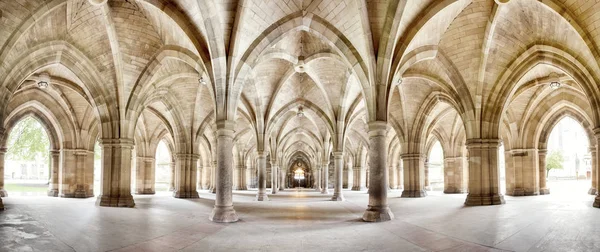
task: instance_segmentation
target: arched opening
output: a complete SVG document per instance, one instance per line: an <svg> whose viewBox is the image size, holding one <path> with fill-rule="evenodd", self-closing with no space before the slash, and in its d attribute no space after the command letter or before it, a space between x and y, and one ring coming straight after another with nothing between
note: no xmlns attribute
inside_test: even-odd
<svg viewBox="0 0 600 252"><path fill-rule="evenodd" d="M586 195L591 183L591 155L589 149L589 140L587 135L580 123L568 116L561 119L553 128L549 136L547 148L546 163L546 173L547 185L550 190L551 194L560 196L571 197L574 193L577 195Z"/></svg>
<svg viewBox="0 0 600 252"><path fill-rule="evenodd" d="M98 140L94 145L94 175L93 173L94 179L93 192L95 196L96 196L100 195L101 191L101 187L102 183L101 184L102 176L102 149L100 146Z"/></svg>
<svg viewBox="0 0 600 252"><path fill-rule="evenodd" d="M156 150L155 173L155 188L156 192L169 192L170 188L170 183L172 179L173 175L171 172L171 165L172 161L171 154L167 145L162 139L158 145Z"/></svg>
<svg viewBox="0 0 600 252"><path fill-rule="evenodd" d="M48 194L51 173L50 156L50 143L45 127L37 120L29 115L18 122L10 131L7 143L7 150L5 158L5 189L13 195L32 196L39 196Z"/></svg>
<svg viewBox="0 0 600 252"><path fill-rule="evenodd" d="M312 176L312 172L309 165L305 161L301 159L296 159L298 160L293 161L288 170L287 179L289 188L312 188L314 180Z"/></svg>
<svg viewBox="0 0 600 252"><path fill-rule="evenodd" d="M426 189L430 191L444 191L444 156L443 149L439 141L436 140L428 154L428 161L426 164L426 173L427 178Z"/></svg>

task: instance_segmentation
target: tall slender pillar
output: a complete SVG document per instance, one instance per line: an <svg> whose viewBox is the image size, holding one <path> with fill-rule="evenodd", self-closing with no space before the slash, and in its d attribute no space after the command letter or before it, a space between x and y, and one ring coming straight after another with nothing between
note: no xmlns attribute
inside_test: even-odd
<svg viewBox="0 0 600 252"><path fill-rule="evenodd" d="M5 163L5 155L7 151L7 149L5 148L0 148L0 197L7 197L8 195L7 191L5 190L4 183ZM1 133L0 136L2 135Z"/></svg>
<svg viewBox="0 0 600 252"><path fill-rule="evenodd" d="M360 166L354 166L353 170L354 174L354 184L352 188L353 191L359 191L366 190L366 170L364 167Z"/></svg>
<svg viewBox="0 0 600 252"><path fill-rule="evenodd" d="M397 173L398 179L398 189L403 190L404 188L404 172L403 163L400 163L400 166L399 164Z"/></svg>
<svg viewBox="0 0 600 252"><path fill-rule="evenodd" d="M391 164L390 167L390 189L398 189L398 173L397 175L398 170L395 164Z"/></svg>
<svg viewBox="0 0 600 252"><path fill-rule="evenodd" d="M257 162L258 168L258 191L256 199L259 201L268 201L268 197L266 191L266 174L267 176L266 167L266 158L267 154L263 151L258 151L258 158Z"/></svg>
<svg viewBox="0 0 600 252"><path fill-rule="evenodd" d="M332 201L341 201L345 200L342 189L343 185L343 169L344 165L343 156L344 152L335 152L333 153L334 159L334 178L335 182L334 187L334 193L332 197Z"/></svg>
<svg viewBox="0 0 600 252"><path fill-rule="evenodd" d="M324 194L329 194L328 186L329 182L328 180L329 176L329 172L328 170L329 166L328 162L326 163L324 163L322 169L321 168L322 174L322 180L321 178L322 184L322 189L321 193Z"/></svg>
<svg viewBox="0 0 600 252"><path fill-rule="evenodd" d="M425 170L424 165L425 161L425 157L419 153L413 154L405 154L401 155L404 171L404 189L402 193L401 197L407 197L411 198L418 197L423 197L428 196L424 189L425 187Z"/></svg>
<svg viewBox="0 0 600 252"><path fill-rule="evenodd" d="M353 166L352 162L347 162L345 166L346 176L347 180L347 184L344 188L348 189L352 189L352 188L354 184L354 179Z"/></svg>
<svg viewBox="0 0 600 252"><path fill-rule="evenodd" d="M58 150L51 150L50 153L50 179L48 191L48 196L53 197L58 197L59 193L59 180L60 158L60 151Z"/></svg>
<svg viewBox="0 0 600 252"><path fill-rule="evenodd" d="M244 182L245 178L245 168L244 164L238 164L236 168L236 183L234 187L235 190L247 190L247 187L246 187Z"/></svg>
<svg viewBox="0 0 600 252"><path fill-rule="evenodd" d="M500 173L498 167L498 150L501 143L499 139L469 139L467 142L467 148L469 152L469 193L464 204L468 206L491 205L505 204L504 196L500 193Z"/></svg>
<svg viewBox="0 0 600 252"><path fill-rule="evenodd" d="M456 157L446 157L444 160L444 193L448 194L463 193L467 193L468 179L468 171L463 167L466 160L463 156Z"/></svg>
<svg viewBox="0 0 600 252"><path fill-rule="evenodd" d="M285 187L285 179L286 171L284 171L280 166L279 171L279 179L278 183L279 187L279 191L284 191Z"/></svg>
<svg viewBox="0 0 600 252"><path fill-rule="evenodd" d="M197 163L196 170L196 190L201 190L202 188L202 184L203 168L202 161L199 159Z"/></svg>
<svg viewBox="0 0 600 252"><path fill-rule="evenodd" d="M315 185L315 189L317 192L321 192L322 190L322 173L321 168L318 164L316 170Z"/></svg>
<svg viewBox="0 0 600 252"><path fill-rule="evenodd" d="M120 207L134 207L135 203L131 194L131 177L132 151L134 144L133 139L101 139L100 144L103 150L102 167L102 193L99 198L99 206Z"/></svg>
<svg viewBox="0 0 600 252"><path fill-rule="evenodd" d="M170 173L171 177L169 184L169 191L174 191L175 189L175 172L176 166L175 162L171 162L169 165L170 169Z"/></svg>
<svg viewBox="0 0 600 252"><path fill-rule="evenodd" d="M276 161L272 160L271 163L271 189L272 194L277 194L278 190L278 182L279 178L278 173L278 167L276 163Z"/></svg>
<svg viewBox="0 0 600 252"><path fill-rule="evenodd" d="M211 175L211 186L209 190L212 193L216 193L216 189L217 173L216 171L217 167L217 163L216 159L213 163Z"/></svg>
<svg viewBox="0 0 600 252"><path fill-rule="evenodd" d="M155 194L155 159L152 157L137 157L136 182L136 191L135 189L136 194L151 194L149 195Z"/></svg>
<svg viewBox="0 0 600 252"><path fill-rule="evenodd" d="M598 172L597 167L597 161L594 157L596 156L596 148L594 147L590 147L589 150L591 154L591 171L592 183L591 187L588 191L588 194L593 195L595 195L597 191L597 178L596 173Z"/></svg>
<svg viewBox="0 0 600 252"><path fill-rule="evenodd" d="M547 186L547 177L546 162L547 150L545 149L540 149L538 150L539 160L539 183L540 187L539 192L540 195L545 195L550 194L549 188ZM595 160L594 158L596 153L592 153L592 164L594 164ZM591 194L595 194L595 191L594 193Z"/></svg>
<svg viewBox="0 0 600 252"><path fill-rule="evenodd" d="M430 190L431 188L430 189L429 172L429 166L430 164L428 160L426 159L425 158L424 167L424 189L426 190Z"/></svg>
<svg viewBox="0 0 600 252"><path fill-rule="evenodd" d="M217 149L216 190L216 196L214 209L209 217L210 221L225 223L235 222L239 220L233 206L232 195L233 157L233 139L235 126L235 122L231 121L219 121L217 124Z"/></svg>
<svg viewBox="0 0 600 252"><path fill-rule="evenodd" d="M196 177L197 162L200 156L196 154L182 153L184 154L176 154L175 157L176 168L175 177L175 189L173 192L173 196L176 198L200 198L196 189Z"/></svg>
<svg viewBox="0 0 600 252"><path fill-rule="evenodd" d="M93 166L89 167L88 155L93 155L93 152L83 149L61 149L62 159L62 170L59 174L60 187L59 196L67 198L82 198L93 197L93 188L92 181L86 182L86 173L93 174Z"/></svg>
<svg viewBox="0 0 600 252"><path fill-rule="evenodd" d="M363 215L362 220L370 222L375 222L386 221L394 219L394 216L387 203L388 181L389 173L387 167L387 122L381 121L369 122L369 139L370 143L369 156L370 181L368 190L369 194L369 200L368 207Z"/></svg>

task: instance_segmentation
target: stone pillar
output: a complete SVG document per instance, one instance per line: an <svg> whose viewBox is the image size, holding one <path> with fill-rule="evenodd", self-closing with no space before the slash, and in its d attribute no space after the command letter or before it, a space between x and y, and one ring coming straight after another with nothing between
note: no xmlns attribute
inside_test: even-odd
<svg viewBox="0 0 600 252"><path fill-rule="evenodd" d="M514 176L514 179L511 180L511 186L507 188L506 195L519 196L524 196L539 195L539 165L537 149L514 149L507 152L509 161L509 166L512 166L511 173L507 173L507 177Z"/></svg>
<svg viewBox="0 0 600 252"><path fill-rule="evenodd" d="M426 158L424 164L424 190L430 190L429 173L429 162Z"/></svg>
<svg viewBox="0 0 600 252"><path fill-rule="evenodd" d="M390 166L390 189L398 189L398 173L397 175L398 170L396 166L393 164L391 165Z"/></svg>
<svg viewBox="0 0 600 252"><path fill-rule="evenodd" d="M4 210L5 209L3 203L1 196L0 198L0 211Z"/></svg>
<svg viewBox="0 0 600 252"><path fill-rule="evenodd" d="M404 188L404 174L403 163L401 162L398 168L398 188L399 190L403 190Z"/></svg>
<svg viewBox="0 0 600 252"><path fill-rule="evenodd" d="M428 196L424 189L425 185L425 169L424 165L425 161L425 157L418 153L413 154L405 154L401 155L402 160L404 169L404 189L402 193L401 197L423 197Z"/></svg>
<svg viewBox="0 0 600 252"><path fill-rule="evenodd" d="M505 204L504 196L500 193L500 173L498 167L498 151L500 144L500 139L469 139L467 142L467 148L469 152L469 157L468 161L469 167L469 193L464 204L468 206L491 205Z"/></svg>
<svg viewBox="0 0 600 252"><path fill-rule="evenodd" d="M60 187L59 195L60 197L71 198L82 198L93 197L93 182L86 183L85 174L89 173L93 174L93 167L87 167L89 164L87 158L88 155L93 155L93 152L82 149L61 149L62 159L62 170L59 174Z"/></svg>
<svg viewBox="0 0 600 252"><path fill-rule="evenodd" d="M322 190L322 175L321 166L320 168L317 164L316 172L315 183L315 189L317 192L321 192Z"/></svg>
<svg viewBox="0 0 600 252"><path fill-rule="evenodd" d="M209 190L212 193L216 193L217 175L217 171L216 173L217 167L217 161L213 161L213 165L211 168L211 186Z"/></svg>
<svg viewBox="0 0 600 252"><path fill-rule="evenodd" d="M272 159L271 166L271 189L272 194L277 194L278 190L278 182L279 178L278 173L278 167L275 160L274 162Z"/></svg>
<svg viewBox="0 0 600 252"><path fill-rule="evenodd" d="M334 159L334 178L335 182L334 187L334 193L332 197L332 201L341 201L345 200L342 189L343 185L343 166L344 168L343 152L335 152L333 153Z"/></svg>
<svg viewBox="0 0 600 252"><path fill-rule="evenodd" d="M199 159L197 163L197 169L196 186L196 190L200 190L204 187L202 187L203 169L202 161Z"/></svg>
<svg viewBox="0 0 600 252"><path fill-rule="evenodd" d="M175 162L172 162L168 165L170 165L170 170L171 178L169 184L169 191L174 191L175 189L175 172L176 166Z"/></svg>
<svg viewBox="0 0 600 252"><path fill-rule="evenodd" d="M463 193L467 193L468 179L468 175L467 170L463 167L465 163L464 157L460 156L458 157L448 157L444 159L444 193L448 194Z"/></svg>
<svg viewBox="0 0 600 252"><path fill-rule="evenodd" d="M4 182L5 164L5 155L7 151L7 149L5 148L0 148L0 197L6 197L9 195L8 194L4 187Z"/></svg>
<svg viewBox="0 0 600 252"><path fill-rule="evenodd" d="M541 195L545 195L550 194L549 189L547 186L547 177L546 162L547 150L545 149L538 149L539 171L539 182L540 186L539 193ZM594 156L595 158L595 150L592 155L592 168L595 161Z"/></svg>
<svg viewBox="0 0 600 252"><path fill-rule="evenodd" d="M354 179L353 166L351 162L348 162L345 166L346 169L344 170L346 171L348 184L343 188L347 189L351 189L353 187L354 183Z"/></svg>
<svg viewBox="0 0 600 252"><path fill-rule="evenodd" d="M359 191L366 190L366 170L364 167L360 166L356 166L353 168L354 176L354 180L355 182L352 188L353 191Z"/></svg>
<svg viewBox="0 0 600 252"><path fill-rule="evenodd" d="M375 222L386 221L394 219L394 216L387 203L388 181L389 183L388 177L389 175L386 162L387 162L387 122L379 121L369 123L369 139L370 143L369 156L369 167L370 171L369 184L369 201L367 209L363 215L362 220L370 222Z"/></svg>
<svg viewBox="0 0 600 252"><path fill-rule="evenodd" d="M102 164L102 193L99 198L99 206L120 207L134 207L135 203L131 194L131 171L132 151L134 144L133 139L102 139L99 141L103 151Z"/></svg>
<svg viewBox="0 0 600 252"><path fill-rule="evenodd" d="M258 158L257 162L258 168L258 191L256 199L259 201L268 201L268 197L266 191L266 174L267 176L266 167L266 158L267 154L263 151L258 151Z"/></svg>
<svg viewBox="0 0 600 252"><path fill-rule="evenodd" d="M236 183L234 187L235 190L247 190L247 188L244 184L245 174L245 166L242 164L238 164L236 168Z"/></svg>
<svg viewBox="0 0 600 252"><path fill-rule="evenodd" d="M209 217L210 220L215 222L228 223L238 221L238 217L233 207L232 194L233 158L233 140L235 125L235 121L219 121L217 124L217 151L216 188L216 196L214 209Z"/></svg>
<svg viewBox="0 0 600 252"><path fill-rule="evenodd" d="M155 158L151 157L137 157L136 182L136 191L135 189L136 194L151 194L149 195L155 194Z"/></svg>
<svg viewBox="0 0 600 252"><path fill-rule="evenodd" d="M593 195L595 195L597 191L597 178L596 173L598 172L597 169L597 161L594 157L596 156L596 148L594 147L590 147L589 150L591 154L591 171L592 183L591 187L588 191L588 194Z"/></svg>
<svg viewBox="0 0 600 252"><path fill-rule="evenodd" d="M278 183L279 187L279 191L284 191L285 187L285 183L286 171L285 171L280 168L279 171L279 179Z"/></svg>
<svg viewBox="0 0 600 252"><path fill-rule="evenodd" d="M48 191L48 196L53 197L58 197L59 193L59 180L60 158L60 151L58 150L51 150L50 153L50 179Z"/></svg>
<svg viewBox="0 0 600 252"><path fill-rule="evenodd" d="M321 176L322 188L321 193L324 194L329 194L328 186L329 170L328 172L329 165L328 163L324 163L322 168L321 171L322 172Z"/></svg>
<svg viewBox="0 0 600 252"><path fill-rule="evenodd" d="M197 162L200 156L196 154L186 154L176 154L175 157L176 168L175 177L175 189L173 192L173 197L178 198L200 198L196 189L196 177Z"/></svg>

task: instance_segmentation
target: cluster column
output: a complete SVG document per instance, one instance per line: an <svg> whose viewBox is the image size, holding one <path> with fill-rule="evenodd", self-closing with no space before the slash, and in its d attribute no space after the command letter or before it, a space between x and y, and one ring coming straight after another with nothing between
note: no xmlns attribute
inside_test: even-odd
<svg viewBox="0 0 600 252"><path fill-rule="evenodd" d="M4 182L5 164L5 155L7 151L7 149L5 148L0 148L0 197L6 197L9 195L8 194L4 187ZM1 137L1 133L0 135Z"/></svg>
<svg viewBox="0 0 600 252"><path fill-rule="evenodd" d="M344 200L343 191L342 193L343 181L343 168L344 164L343 159L343 152L335 152L333 153L334 159L334 177L335 181L334 188L334 193L332 197L332 201L342 201Z"/></svg>
<svg viewBox="0 0 600 252"><path fill-rule="evenodd" d="M102 193L99 199L99 206L120 207L134 207L135 203L131 194L131 177L132 151L134 144L133 139L101 139L100 144L103 150L102 167Z"/></svg>
<svg viewBox="0 0 600 252"><path fill-rule="evenodd" d="M196 189L196 178L197 162L200 156L196 154L176 154L175 157L176 168L175 177L176 178L175 185L175 189L173 192L173 196L176 198L200 198Z"/></svg>
<svg viewBox="0 0 600 252"><path fill-rule="evenodd" d="M397 167L393 164L391 164L390 167L390 189L398 189L398 171Z"/></svg>
<svg viewBox="0 0 600 252"><path fill-rule="evenodd" d="M267 201L268 199L266 192L266 156L267 156L266 152L262 151L258 151L257 157L258 173L258 187L257 200L260 201Z"/></svg>
<svg viewBox="0 0 600 252"><path fill-rule="evenodd" d="M278 190L278 179L279 181L278 172L278 166L276 161L275 160L271 160L271 189L272 194L277 194Z"/></svg>
<svg viewBox="0 0 600 252"><path fill-rule="evenodd" d="M491 205L505 204L504 196L500 193L500 179L498 165L498 150L501 143L499 139L469 139L467 142L467 148L469 152L469 193L464 204L468 206Z"/></svg>
<svg viewBox="0 0 600 252"><path fill-rule="evenodd" d="M175 172L176 166L175 162L172 162L168 165L170 165L170 170L171 178L169 184L169 191L174 191L175 189Z"/></svg>
<svg viewBox="0 0 600 252"><path fill-rule="evenodd" d="M426 158L425 160L424 165L424 189L426 190L430 190L429 173L429 162Z"/></svg>
<svg viewBox="0 0 600 252"><path fill-rule="evenodd" d="M545 149L540 149L538 150L539 168L539 188L540 186L539 193L541 195L545 195L550 194L549 189L547 186L547 177L546 162L547 150ZM592 163L593 165L595 161L594 156L595 158L595 154L596 153L592 152ZM594 193L596 192L592 193L590 194L596 194Z"/></svg>
<svg viewBox="0 0 600 252"><path fill-rule="evenodd" d="M58 197L59 193L59 180L60 158L60 151L58 150L51 150L50 153L50 166L51 164L50 173L50 178L48 192L48 196L53 197Z"/></svg>
<svg viewBox="0 0 600 252"><path fill-rule="evenodd" d="M353 170L354 176L354 183L352 189L354 191L359 191L366 190L366 169L358 164L357 165L359 166L354 166Z"/></svg>
<svg viewBox="0 0 600 252"><path fill-rule="evenodd" d="M278 183L279 187L279 191L284 191L285 187L285 183L286 171L281 169L281 166L279 169L279 181Z"/></svg>
<svg viewBox="0 0 600 252"><path fill-rule="evenodd" d="M322 188L321 193L324 194L329 194L328 185L329 181L328 180L329 176L329 172L328 170L329 166L328 162L324 162L321 171L322 172L321 176Z"/></svg>
<svg viewBox="0 0 600 252"><path fill-rule="evenodd" d="M444 159L444 179L445 183L444 188L444 193L449 194L459 193L463 193L467 192L468 178L467 169L463 169L465 159L461 156L457 157L448 157Z"/></svg>
<svg viewBox="0 0 600 252"><path fill-rule="evenodd" d="M424 189L425 185L425 169L424 165L425 161L425 157L423 155L416 153L418 154L405 154L401 155L402 160L404 169L404 189L402 193L401 197L407 197L411 198L416 197L423 197L428 196Z"/></svg>
<svg viewBox="0 0 600 252"><path fill-rule="evenodd" d="M88 177L93 177L93 152L83 149L64 149L61 151L63 164L61 173L59 178L61 185L60 197L75 198L82 198L93 197L93 191L92 180L85 178ZM92 162L87 162L89 158Z"/></svg>
<svg viewBox="0 0 600 252"><path fill-rule="evenodd" d="M231 121L219 121L217 124L217 152L216 185L216 196L214 208L209 218L211 221L228 223L238 221L238 217L233 207L232 197L233 155L233 141L235 122Z"/></svg>
<svg viewBox="0 0 600 252"><path fill-rule="evenodd" d="M369 134L370 148L369 153L370 157L369 165L370 169L369 184L369 204L367 209L363 215L362 220L370 222L376 222L392 220L394 216L389 207L387 202L388 180L389 175L386 162L387 150L387 122L380 121L377 121L369 123Z"/></svg>
<svg viewBox="0 0 600 252"><path fill-rule="evenodd" d="M316 168L315 185L315 189L317 192L321 192L322 190L322 175L321 168L318 164Z"/></svg>
<svg viewBox="0 0 600 252"><path fill-rule="evenodd" d="M597 160L593 157L596 157L596 148L594 147L590 147L589 150L591 154L591 171L592 183L591 187L588 192L588 194L593 195L595 195L597 191L597 181L598 181L596 173L598 172L597 167Z"/></svg>
<svg viewBox="0 0 600 252"><path fill-rule="evenodd" d="M155 159L152 157L137 157L136 181L136 194L155 194Z"/></svg>

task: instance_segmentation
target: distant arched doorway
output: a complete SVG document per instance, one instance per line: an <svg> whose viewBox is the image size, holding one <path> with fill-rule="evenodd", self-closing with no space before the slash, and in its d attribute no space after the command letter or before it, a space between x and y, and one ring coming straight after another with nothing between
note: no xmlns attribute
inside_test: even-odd
<svg viewBox="0 0 600 252"><path fill-rule="evenodd" d="M288 171L287 176L288 187L293 188L312 188L314 181L310 167L303 159L298 159L293 161L289 167Z"/></svg>
<svg viewBox="0 0 600 252"><path fill-rule="evenodd" d="M425 185L427 190L434 191L444 191L444 154L443 149L439 141L435 139L435 142L429 151L425 169L427 180Z"/></svg>

